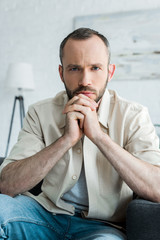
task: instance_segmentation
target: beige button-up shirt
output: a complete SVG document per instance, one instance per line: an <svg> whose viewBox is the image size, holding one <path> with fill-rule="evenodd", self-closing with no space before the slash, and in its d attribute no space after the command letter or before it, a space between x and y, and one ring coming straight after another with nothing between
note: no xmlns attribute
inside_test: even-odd
<svg viewBox="0 0 160 240"><path fill-rule="evenodd" d="M120 177L116 171L96 146L85 136L82 148L82 142L80 141L62 157L44 179L42 187L42 192L37 197L28 192L24 193L34 198L48 210L54 214L58 213L74 215L74 207L61 199L64 193L71 189L78 180L81 171L83 158L84 162L89 203L89 208L88 212L84 212L85 217L117 222L123 221L125 217L125 213L127 205L132 198L132 191ZM106 90L101 102L98 112L99 123L103 131L110 136L112 140L136 157L143 160L151 163L155 165L160 165L160 158L159 141L152 124L146 108L136 103L127 101L119 97L114 91ZM55 98L39 102L31 106L24 120L24 126L19 135L17 144L13 148L9 156L2 165L1 169L9 163L18 160L31 156L52 143L64 134L65 120L65 115L61 114L68 99L65 92L60 92Z"/></svg>

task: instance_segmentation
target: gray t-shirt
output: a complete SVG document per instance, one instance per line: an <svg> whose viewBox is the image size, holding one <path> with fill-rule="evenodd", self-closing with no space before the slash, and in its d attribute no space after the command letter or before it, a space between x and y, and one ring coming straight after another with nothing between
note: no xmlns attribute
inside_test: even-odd
<svg viewBox="0 0 160 240"><path fill-rule="evenodd" d="M77 182L74 186L73 188L72 188L67 192L63 195L62 199L67 202L72 204L75 208L76 213L77 212L80 212L84 210L87 211L88 209L88 195L86 183L85 172L84 168L84 164L83 163L80 176Z"/></svg>

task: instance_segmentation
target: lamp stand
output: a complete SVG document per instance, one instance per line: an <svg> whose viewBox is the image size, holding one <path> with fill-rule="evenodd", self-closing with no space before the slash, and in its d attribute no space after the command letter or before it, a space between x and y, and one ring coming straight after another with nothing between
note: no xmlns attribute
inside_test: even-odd
<svg viewBox="0 0 160 240"><path fill-rule="evenodd" d="M5 157L7 157L8 151L10 140L12 130L13 124L13 120L14 118L16 105L17 101L19 101L19 105L20 117L21 129L23 125L23 119L25 115L24 104L24 100L22 95L18 95L20 96L15 96L14 101L12 112L12 114L10 124L8 137L6 150L5 155Z"/></svg>

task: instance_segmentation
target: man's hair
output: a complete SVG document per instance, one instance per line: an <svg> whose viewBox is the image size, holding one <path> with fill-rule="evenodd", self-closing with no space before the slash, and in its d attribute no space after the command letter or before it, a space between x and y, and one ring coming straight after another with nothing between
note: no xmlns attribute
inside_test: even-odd
<svg viewBox="0 0 160 240"><path fill-rule="evenodd" d="M110 62L110 54L111 56L110 50L110 46L109 42L105 36L94 30L89 28L81 28L77 29L71 33L65 38L64 39L61 43L60 46L59 55L62 66L63 65L62 61L63 55L63 50L66 43L69 39L79 40L83 40L88 39L95 35L99 37L104 43L108 51L108 65Z"/></svg>

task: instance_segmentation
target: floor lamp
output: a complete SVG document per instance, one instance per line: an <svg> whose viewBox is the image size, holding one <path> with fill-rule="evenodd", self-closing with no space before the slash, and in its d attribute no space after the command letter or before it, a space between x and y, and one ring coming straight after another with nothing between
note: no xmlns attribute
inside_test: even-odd
<svg viewBox="0 0 160 240"><path fill-rule="evenodd" d="M7 83L7 87L12 88L18 89L19 93L18 96L15 96L13 105L11 118L10 123L8 136L6 149L5 153L5 157L7 157L9 147L11 136L13 124L13 122L15 114L16 104L19 103L20 123L22 129L23 123L23 119L25 115L24 100L24 98L22 92L24 90L34 90L34 84L32 67L30 64L26 63L13 63L15 64L10 64L8 69L6 83Z"/></svg>

